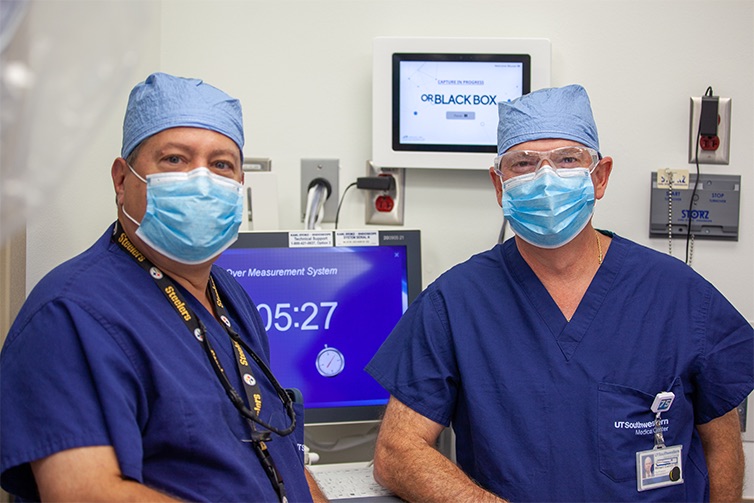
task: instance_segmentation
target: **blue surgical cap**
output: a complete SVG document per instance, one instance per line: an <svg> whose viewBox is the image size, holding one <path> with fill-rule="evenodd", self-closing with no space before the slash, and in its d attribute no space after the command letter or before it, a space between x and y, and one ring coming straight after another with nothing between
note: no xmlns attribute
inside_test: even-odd
<svg viewBox="0 0 754 503"><path fill-rule="evenodd" d="M578 85L570 85L560 88L551 88L539 90L523 96L512 101L499 103L498 144L498 155L502 154L515 145L529 141L544 139L565 139L575 141L599 152L599 142L597 130L592 113L589 98L585 89Z"/></svg>
<svg viewBox="0 0 754 503"><path fill-rule="evenodd" d="M123 139L121 157L126 158L141 141L166 129L177 127L193 127L207 129L223 134L235 142L241 152L244 144L242 113L240 102L218 89L199 80L177 77L163 73L155 73L134 87L130 94L123 125Z"/></svg>

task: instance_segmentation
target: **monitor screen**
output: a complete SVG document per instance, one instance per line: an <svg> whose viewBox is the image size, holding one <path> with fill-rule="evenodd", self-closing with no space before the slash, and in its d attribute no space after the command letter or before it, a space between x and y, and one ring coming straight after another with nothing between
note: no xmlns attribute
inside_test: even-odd
<svg viewBox="0 0 754 503"><path fill-rule="evenodd" d="M378 37L374 39L372 102L372 164L379 168L414 168L489 169L495 156L497 139L498 104L550 85L550 41L543 39L433 37Z"/></svg>
<svg viewBox="0 0 754 503"><path fill-rule="evenodd" d="M220 256L216 263L234 275L256 304L268 334L270 345L271 369L283 387L300 389L304 398L306 424L378 420L390 395L363 370L421 288L420 233L415 230L380 231L286 231L241 233L237 242Z"/></svg>
<svg viewBox="0 0 754 503"><path fill-rule="evenodd" d="M416 54L394 53L393 58L393 90L392 145L394 150L450 152L482 152L495 153L497 140L498 103L510 101L530 92L530 65L531 57L527 54L513 55L491 54Z"/></svg>

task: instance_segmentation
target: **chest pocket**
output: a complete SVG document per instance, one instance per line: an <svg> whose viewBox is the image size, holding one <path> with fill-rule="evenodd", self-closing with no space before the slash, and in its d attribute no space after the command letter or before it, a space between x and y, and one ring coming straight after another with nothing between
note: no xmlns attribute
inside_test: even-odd
<svg viewBox="0 0 754 503"><path fill-rule="evenodd" d="M684 455L687 455L688 448L693 430L693 412L690 405L685 398L682 384L679 378L675 378L669 390L659 389L647 392L626 386L606 383L599 383L599 463L601 472L616 482L621 482L636 479L636 452L654 448L654 425L655 415L650 408L656 394L662 391L672 391L676 397L669 411L662 413L661 420L665 445L684 444Z"/></svg>

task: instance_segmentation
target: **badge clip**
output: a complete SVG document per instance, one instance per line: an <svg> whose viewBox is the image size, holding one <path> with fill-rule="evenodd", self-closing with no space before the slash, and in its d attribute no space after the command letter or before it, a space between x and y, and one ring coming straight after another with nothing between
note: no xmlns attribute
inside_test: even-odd
<svg viewBox="0 0 754 503"><path fill-rule="evenodd" d="M651 407L652 412L656 414L655 418L654 433L654 449L660 449L665 448L664 439L661 423L661 414L669 410L675 397L674 393L670 392L661 392L656 395Z"/></svg>
<svg viewBox="0 0 754 503"><path fill-rule="evenodd" d="M661 392L656 395L651 408L653 413L660 414L669 410L672 404L675 397L674 392Z"/></svg>

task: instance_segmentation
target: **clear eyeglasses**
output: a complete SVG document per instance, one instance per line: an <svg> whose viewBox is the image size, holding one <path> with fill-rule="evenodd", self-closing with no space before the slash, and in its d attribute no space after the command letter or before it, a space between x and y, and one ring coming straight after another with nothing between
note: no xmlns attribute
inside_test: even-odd
<svg viewBox="0 0 754 503"><path fill-rule="evenodd" d="M506 179L535 172L541 167L544 161L554 169L586 168L592 171L599 162L599 155L597 151L588 147L567 146L547 151L532 151L528 150L514 151L509 151L494 159L494 168L497 174Z"/></svg>

